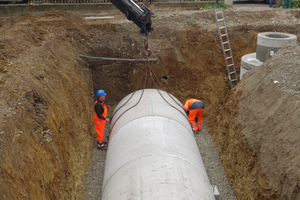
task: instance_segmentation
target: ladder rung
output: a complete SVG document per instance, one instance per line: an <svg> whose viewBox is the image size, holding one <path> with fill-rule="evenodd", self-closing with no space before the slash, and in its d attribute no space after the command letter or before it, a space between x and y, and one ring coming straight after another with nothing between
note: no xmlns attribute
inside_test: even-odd
<svg viewBox="0 0 300 200"><path fill-rule="evenodd" d="M234 80L237 84L238 82L238 80L234 64L233 56L232 55L232 51L230 45L229 39L226 28L224 16L222 10L222 9L219 11L214 10L215 16L216 21L218 30L223 53L223 55L225 59L227 69L228 77L230 84L231 89L233 86L233 84ZM225 52L230 52L230 56L226 57L228 53ZM221 16L216 14L221 13L222 13L221 18L218 18ZM225 42L223 41L223 37L225 36L226 38ZM225 49L224 46L226 44L229 46L225 47L229 49ZM228 70L231 68L229 68L230 66L233 71ZM227 60L231 58L231 62ZM231 80L232 76L234 76L233 78L235 79ZM222 32L225 32L225 34L220 33ZM228 62L232 63L228 65ZM223 21L223 25L222 22L219 21ZM232 75L233 74L235 75Z"/></svg>

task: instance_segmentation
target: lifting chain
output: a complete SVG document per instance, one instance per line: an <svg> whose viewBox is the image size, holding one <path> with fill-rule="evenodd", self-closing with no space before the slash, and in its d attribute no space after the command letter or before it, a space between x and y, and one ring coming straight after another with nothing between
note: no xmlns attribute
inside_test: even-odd
<svg viewBox="0 0 300 200"><path fill-rule="evenodd" d="M144 54L146 57L148 59L152 52L151 51L148 47L149 47L148 44L148 36L145 36L144 43L145 47L145 51Z"/></svg>

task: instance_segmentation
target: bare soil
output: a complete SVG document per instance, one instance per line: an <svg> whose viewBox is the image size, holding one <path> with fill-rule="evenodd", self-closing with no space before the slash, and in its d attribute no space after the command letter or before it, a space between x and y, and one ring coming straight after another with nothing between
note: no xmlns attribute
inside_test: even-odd
<svg viewBox="0 0 300 200"><path fill-rule="evenodd" d="M86 21L83 17L66 12L54 11L41 15L0 18L0 184L0 199L82 199L84 194L84 185L96 137L92 118L93 114L94 94L100 88L109 93L106 100L110 116L116 104L125 96L135 90L145 67L145 63L136 63L87 60L79 56L84 55L103 57L144 58L143 51L144 39L135 25L121 17L115 20L105 21ZM204 117L211 133L219 148L219 153L229 183L238 199L299 199L299 108L298 103L299 69L298 46L285 49L265 64L261 71L255 70L231 91L229 86L212 10L162 12L157 19L153 20L154 32L149 35L149 45L152 52L151 58L160 58L159 62L150 64L159 78L167 76L168 80L164 85L167 91L174 95L182 102L191 97L200 98L206 105ZM250 9L229 9L224 12L236 66L240 66L240 60L243 55L256 52L256 41L258 32L271 31L295 33L299 38L299 10L252 8ZM273 85L275 80L296 80L291 84ZM98 160L105 162L105 154ZM146 87L155 87L150 81ZM289 87L293 87L293 92L289 92ZM284 73L276 73L283 69ZM195 25L190 24L195 19Z"/></svg>
<svg viewBox="0 0 300 200"><path fill-rule="evenodd" d="M223 165L226 170L227 178L232 185L237 195L238 199L300 199L299 182L299 146L300 120L299 115L300 111L299 106L300 93L299 82L299 61L300 45L296 45L286 47L280 50L270 59L260 67L246 74L238 86L227 95L226 102L221 108L221 112L214 122L214 138L218 145ZM244 187L246 185L251 187ZM243 157L247 159L241 159Z"/></svg>

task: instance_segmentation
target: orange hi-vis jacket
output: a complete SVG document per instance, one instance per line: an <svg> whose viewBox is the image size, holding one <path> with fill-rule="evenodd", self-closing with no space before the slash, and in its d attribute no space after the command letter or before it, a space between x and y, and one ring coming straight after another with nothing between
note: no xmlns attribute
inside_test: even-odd
<svg viewBox="0 0 300 200"><path fill-rule="evenodd" d="M199 103L203 101L196 99L189 99L185 102L184 106L184 110L188 111L191 110L196 109L200 109L200 108L204 109L204 105L202 102L203 106L201 105L199 105L197 107L198 101ZM194 106L193 104L194 102Z"/></svg>
<svg viewBox="0 0 300 200"><path fill-rule="evenodd" d="M98 116L95 109L94 110L94 116L95 130L96 128L98 142L100 142L100 143L104 141L104 136L105 122L106 122L105 120L107 113L107 108L104 102L102 102L104 101L100 102L103 108L103 113L100 115L102 116ZM94 105L95 107L98 102L98 100L96 100ZM102 119L103 117L104 119Z"/></svg>
<svg viewBox="0 0 300 200"><path fill-rule="evenodd" d="M188 118L192 126L193 130L197 131L202 129L202 116L205 107L203 102L197 99L190 99L186 101L184 106L184 110L189 111ZM195 118L197 115L197 121L196 123Z"/></svg>

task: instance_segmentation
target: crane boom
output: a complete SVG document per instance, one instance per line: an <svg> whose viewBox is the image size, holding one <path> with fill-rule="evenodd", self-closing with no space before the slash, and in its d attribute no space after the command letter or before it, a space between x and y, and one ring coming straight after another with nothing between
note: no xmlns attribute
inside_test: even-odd
<svg viewBox="0 0 300 200"><path fill-rule="evenodd" d="M132 21L141 29L140 32L142 34L148 36L146 35L154 29L151 26L152 21L151 20L151 14L150 10L146 7L140 7L132 0L110 0L127 18L128 20Z"/></svg>

